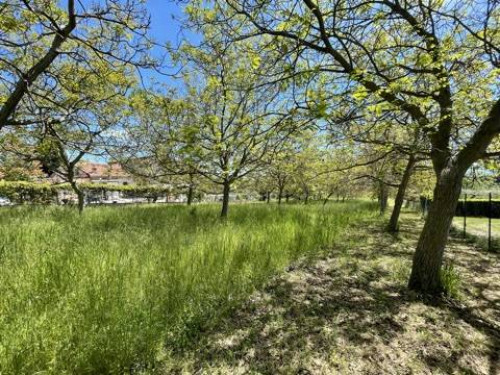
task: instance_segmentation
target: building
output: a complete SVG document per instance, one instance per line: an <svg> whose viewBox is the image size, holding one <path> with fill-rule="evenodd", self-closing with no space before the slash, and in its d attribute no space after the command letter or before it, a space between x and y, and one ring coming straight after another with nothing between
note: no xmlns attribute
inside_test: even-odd
<svg viewBox="0 0 500 375"><path fill-rule="evenodd" d="M133 184L134 180L132 176L124 170L122 166L117 162L105 163L98 163L83 161L77 167L77 182L82 183L94 183L107 184L126 185Z"/></svg>

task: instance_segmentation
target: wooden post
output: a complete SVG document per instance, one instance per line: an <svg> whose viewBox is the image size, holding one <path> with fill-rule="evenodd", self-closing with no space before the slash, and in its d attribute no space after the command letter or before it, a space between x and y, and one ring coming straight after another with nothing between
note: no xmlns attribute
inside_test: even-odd
<svg viewBox="0 0 500 375"><path fill-rule="evenodd" d="M491 228L492 210L492 195L490 191L489 195L488 210L488 250L491 251Z"/></svg>
<svg viewBox="0 0 500 375"><path fill-rule="evenodd" d="M463 211L463 236L465 239L466 235L467 217L466 207L467 205L467 194L464 194Z"/></svg>

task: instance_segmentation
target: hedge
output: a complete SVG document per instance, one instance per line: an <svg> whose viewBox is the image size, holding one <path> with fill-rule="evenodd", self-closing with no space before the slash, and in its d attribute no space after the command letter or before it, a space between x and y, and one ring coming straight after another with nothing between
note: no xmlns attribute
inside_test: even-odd
<svg viewBox="0 0 500 375"><path fill-rule="evenodd" d="M466 216L479 217L489 217L490 214L492 218L500 218L500 201L491 201L491 207L489 206L489 202L484 200L480 201L479 200L475 201L469 201L465 202L459 200L456 211L456 216L464 216L465 213Z"/></svg>
<svg viewBox="0 0 500 375"><path fill-rule="evenodd" d="M489 200L473 200L465 202L462 200L460 200L457 205L455 216L464 216L464 215L472 217L488 217L491 215L492 218L500 218L500 201L492 201L490 206ZM424 209L427 203L428 208L432 202L432 200L421 197L421 208Z"/></svg>
<svg viewBox="0 0 500 375"><path fill-rule="evenodd" d="M27 182L25 181L0 181L0 197L4 197L15 203L50 203L55 202L59 191L72 191L71 187L69 183L55 184ZM165 186L153 185L126 185L108 184L82 183L78 185L83 192L100 192L117 191L127 193L127 195L141 196L148 198L155 198L162 194L169 193L171 189Z"/></svg>

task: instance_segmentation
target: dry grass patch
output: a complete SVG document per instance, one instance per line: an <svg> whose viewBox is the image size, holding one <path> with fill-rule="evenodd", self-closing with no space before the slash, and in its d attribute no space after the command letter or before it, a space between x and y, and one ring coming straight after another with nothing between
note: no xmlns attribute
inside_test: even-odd
<svg viewBox="0 0 500 375"><path fill-rule="evenodd" d="M404 218L401 233L395 237L382 232L382 225L364 223L352 231L349 242L334 247L328 257L313 264L299 264L271 282L265 290L255 294L244 306L227 317L216 331L207 332L196 346L168 354L165 365L159 372L168 373L229 374L500 374L499 354L500 350L500 265L498 255L485 253L460 240L452 240L447 251L447 262L453 263L455 272L460 276L459 301L426 302L406 290L405 286L410 268L413 249L421 222L408 214Z"/></svg>

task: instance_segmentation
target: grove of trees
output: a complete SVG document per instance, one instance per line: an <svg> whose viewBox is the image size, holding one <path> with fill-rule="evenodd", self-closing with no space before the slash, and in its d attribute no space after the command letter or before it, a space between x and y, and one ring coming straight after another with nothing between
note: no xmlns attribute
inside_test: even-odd
<svg viewBox="0 0 500 375"><path fill-rule="evenodd" d="M432 189L431 205L414 254L409 288L425 294L440 295L444 290L441 273L445 247L465 175L476 162L499 156L497 140L500 129L500 3L496 0L445 1L441 0L354 0L348 1L280 0L276 1L222 0L180 2L185 14L179 23L197 38L184 37L177 46L159 45L148 35L149 18L143 1L104 0L93 2L43 0L21 1L0 1L0 160L3 176L18 176L19 164L40 163L47 174L56 173L64 179L79 196L79 208L83 211L83 195L75 179L75 168L84 157L105 157L120 161L128 171L144 179L181 186L191 204L198 189L222 191L221 218L228 217L231 190L236 186L275 198L279 204L290 198L306 204L313 199L324 201L374 194L385 212L389 195L394 195L394 204L387 230L397 232L401 208L410 188L417 195ZM143 73L163 75L169 68L170 82L144 82ZM154 52L161 48L168 64Z"/></svg>

